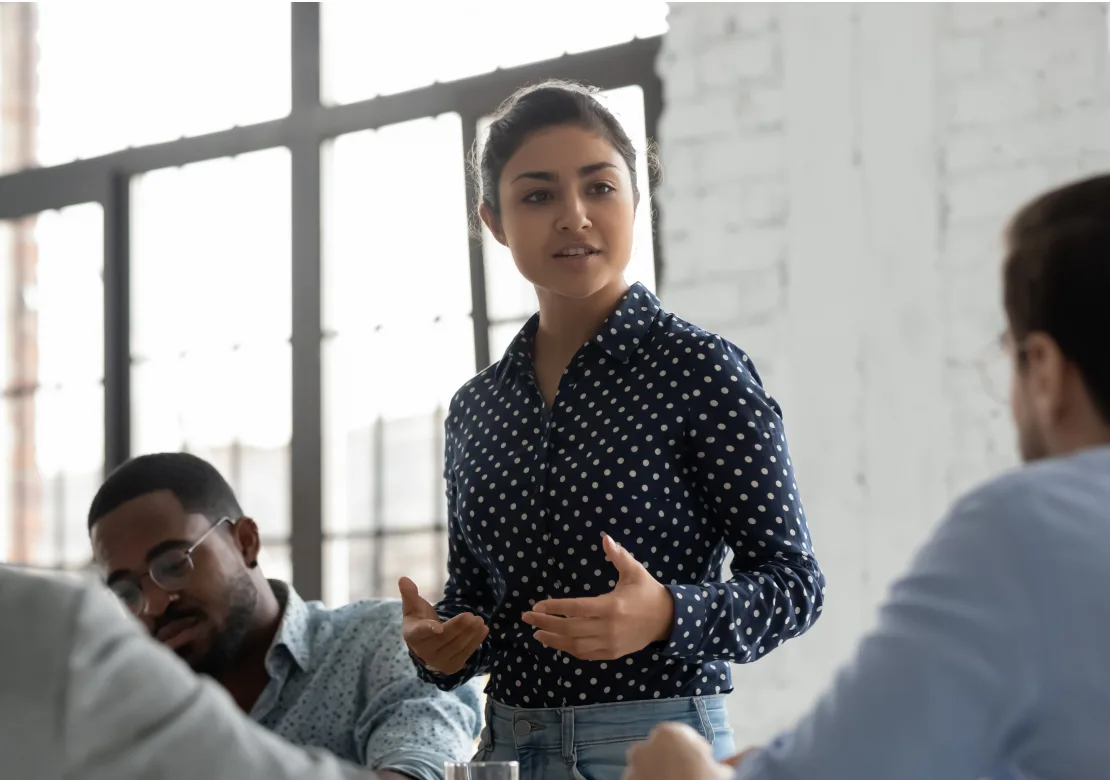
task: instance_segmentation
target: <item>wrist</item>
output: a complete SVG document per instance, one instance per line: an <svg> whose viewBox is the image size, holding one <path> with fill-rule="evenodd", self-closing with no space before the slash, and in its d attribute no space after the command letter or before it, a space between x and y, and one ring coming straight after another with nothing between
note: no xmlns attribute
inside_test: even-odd
<svg viewBox="0 0 1110 780"><path fill-rule="evenodd" d="M659 616L652 642L663 642L669 640L673 632L674 620L674 597L668 588L660 583L656 583L658 587L656 600L658 605L653 612Z"/></svg>

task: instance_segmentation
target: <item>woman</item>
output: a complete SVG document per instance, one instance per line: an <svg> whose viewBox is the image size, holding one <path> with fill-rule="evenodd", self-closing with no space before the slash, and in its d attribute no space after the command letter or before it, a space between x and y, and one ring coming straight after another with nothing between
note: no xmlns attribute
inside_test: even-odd
<svg viewBox="0 0 1110 780"><path fill-rule="evenodd" d="M479 216L537 290L540 308L499 361L459 389L446 422L446 473L450 522L449 578L443 600L433 608L408 579L402 579L406 641L423 678L446 690L489 672L487 721L476 761L518 760L525 780L560 778L618 780L626 749L662 721L680 721L699 729L721 759L735 752L722 695L732 690L729 662L752 662L811 627L822 609L824 578L813 556L776 403L767 395L749 358L731 343L666 313L646 287L625 282L639 191L633 146L621 126L586 87L550 82L520 91L500 107L476 162L481 194ZM734 551L733 578L722 581L722 566L729 548Z"/></svg>

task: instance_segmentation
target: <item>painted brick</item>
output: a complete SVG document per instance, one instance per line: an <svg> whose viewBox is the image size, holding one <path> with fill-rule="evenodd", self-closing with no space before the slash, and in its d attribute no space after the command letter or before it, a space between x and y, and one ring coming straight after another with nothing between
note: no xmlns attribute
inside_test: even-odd
<svg viewBox="0 0 1110 780"><path fill-rule="evenodd" d="M719 333L749 351L772 394L783 404L801 492L830 585L827 610L812 633L755 664L737 669L732 721L741 745L766 739L801 715L873 621L875 606L955 495L1016 462L1014 437L1005 400L1008 367L992 345L1004 323L1000 302L1001 231L1012 210L1045 187L1110 167L1110 68L1105 3L817 4L673 3L675 18L659 64L667 101L659 138L667 175L663 191L664 303L674 312Z"/></svg>

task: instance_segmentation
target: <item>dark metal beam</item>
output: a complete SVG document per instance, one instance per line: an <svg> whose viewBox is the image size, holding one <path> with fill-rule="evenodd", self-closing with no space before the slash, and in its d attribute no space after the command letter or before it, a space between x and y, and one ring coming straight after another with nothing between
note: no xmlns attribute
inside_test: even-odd
<svg viewBox="0 0 1110 780"><path fill-rule="evenodd" d="M287 118L125 150L95 158L44 168L29 169L0 178L0 219L8 219L98 199L103 181L114 173L129 175L280 146L291 146L297 139L312 138L318 142L339 135L448 112L471 116L490 114L517 87L550 78L584 81L606 90L645 82L645 74L653 74L662 38L656 37L564 57L345 105L325 106L304 102L309 95L320 96L319 58L313 67L308 56L293 55L293 110ZM310 21L314 18L317 56L319 51L319 7L311 3L293 3L293 41L311 37Z"/></svg>
<svg viewBox="0 0 1110 780"><path fill-rule="evenodd" d="M483 244L479 221L474 211L478 196L477 183L473 180L468 162L470 153L474 146L477 130L477 123L484 114L468 112L461 114L462 128L462 153L464 157L466 207L472 223L468 242L469 254L470 286L472 301L471 310L476 371L481 371L491 364L488 309Z"/></svg>
<svg viewBox="0 0 1110 780"><path fill-rule="evenodd" d="M321 337L322 310L321 235L321 166L319 137L309 133L290 140L291 159L292 305L292 430L291 453L291 555L294 585L304 599L314 600L323 598L322 382ZM313 3L292 3L292 70L291 74L293 115L313 113L319 106L320 42L320 5Z"/></svg>
<svg viewBox="0 0 1110 780"><path fill-rule="evenodd" d="M129 458L131 450L131 378L130 355L130 223L131 190L129 177L114 175L108 177L107 192L99 195L103 210L104 238L103 249L104 353L104 470L106 474Z"/></svg>
<svg viewBox="0 0 1110 780"><path fill-rule="evenodd" d="M661 117L664 103L662 81L653 69L645 72L651 76L639 82L643 91L645 123L645 131L649 147L649 155L654 152L654 145L658 139L659 121ZM661 172L649 156L649 183L650 202L652 209L652 235L654 266L657 290L662 288L665 265L660 237L662 233L661 226L662 217L659 206L659 191Z"/></svg>

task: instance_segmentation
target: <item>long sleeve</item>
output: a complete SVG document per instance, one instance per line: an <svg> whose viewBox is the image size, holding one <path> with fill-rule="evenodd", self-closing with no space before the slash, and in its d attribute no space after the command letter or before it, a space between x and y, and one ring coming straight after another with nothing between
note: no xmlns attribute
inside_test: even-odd
<svg viewBox="0 0 1110 780"><path fill-rule="evenodd" d="M415 679L401 634L401 614L399 605L371 627L358 626L358 633L349 638L365 648L365 661L360 665L365 699L356 727L355 739L359 746L361 762L379 771L389 770L419 780L437 780L442 777L444 763L468 760L472 754L481 719L477 689L472 685L465 685L449 694Z"/></svg>
<svg viewBox="0 0 1110 780"><path fill-rule="evenodd" d="M746 354L723 338L709 337L697 349L698 366L687 374L698 378L698 386L683 395L688 407L687 434L691 479L714 517L719 531L733 550L732 577L724 582L670 585L675 605L675 624L663 654L690 659L726 660L739 663L755 661L787 640L803 634L817 620L823 605L824 577L813 555L804 511L800 500L778 406L763 388L757 373Z"/></svg>
<svg viewBox="0 0 1110 780"><path fill-rule="evenodd" d="M224 690L211 681L198 678L174 654L144 636L102 589L89 589L78 612L69 663L63 729L66 776L86 780L137 780L141 778L227 780L315 778L319 780L373 780L376 774L342 763L326 752L294 747L244 717Z"/></svg>
<svg viewBox="0 0 1110 780"><path fill-rule="evenodd" d="M466 465L458 456L451 420L458 414L459 402L457 398L451 405L452 413L445 422L445 469L448 528L448 579L445 585L443 598L436 605L437 613L445 620L468 611L479 616L490 624L495 610L495 596L488 572L468 544L459 511L459 482L466 479ZM420 678L446 691L453 690L474 677L489 672L490 632L477 651L472 655L464 668L450 675L428 669L419 659L413 656Z"/></svg>
<svg viewBox="0 0 1110 780"><path fill-rule="evenodd" d="M1042 600L1034 590L1039 582L1055 579L1052 567L1039 570L1038 546L1019 539L1029 531L1018 500L988 515L979 501L963 503L919 554L908 575L894 586L875 631L862 642L856 657L798 726L743 763L736 777L744 780L833 779L874 780L924 780L994 776L1004 762L1003 752L1026 727L1042 686L1037 660L1054 656L1046 644L1052 636Z"/></svg>

